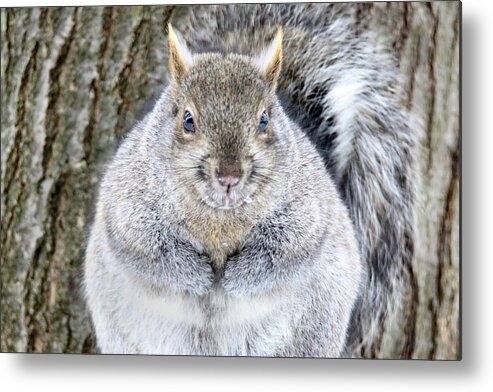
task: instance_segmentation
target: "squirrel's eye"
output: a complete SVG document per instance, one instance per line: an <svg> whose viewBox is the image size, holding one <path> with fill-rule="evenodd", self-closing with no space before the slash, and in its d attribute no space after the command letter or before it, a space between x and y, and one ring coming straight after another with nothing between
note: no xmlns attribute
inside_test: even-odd
<svg viewBox="0 0 493 392"><path fill-rule="evenodd" d="M267 133L267 129L268 119L267 115L264 111L261 116L259 127L259 134L265 134Z"/></svg>
<svg viewBox="0 0 493 392"><path fill-rule="evenodd" d="M185 111L185 113L183 119L183 123L184 131L187 133L194 133L195 131L195 127L192 115L191 114L189 111Z"/></svg>

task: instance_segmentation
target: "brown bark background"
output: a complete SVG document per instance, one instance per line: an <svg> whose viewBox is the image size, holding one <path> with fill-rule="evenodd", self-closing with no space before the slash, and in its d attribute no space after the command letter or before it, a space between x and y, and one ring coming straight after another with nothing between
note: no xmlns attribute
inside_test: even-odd
<svg viewBox="0 0 493 392"><path fill-rule="evenodd" d="M1 9L1 20L1 259L2 351L71 352L94 352L94 340L84 303L81 284L84 247L99 178L120 137L131 127L144 103L166 83L167 48L165 27L170 19L178 29L187 7L155 6L149 7L106 7ZM421 149L417 161L419 205L417 216L416 252L412 271L416 284L403 307L414 314L415 323L404 331L387 326L379 356L391 358L408 335L413 336L412 358L455 359L459 357L459 78L460 4L456 2L435 3L381 3L357 5L365 15L371 15L369 28L378 30L377 39L388 45L398 59L408 95L408 104L424 131L420 136Z"/></svg>

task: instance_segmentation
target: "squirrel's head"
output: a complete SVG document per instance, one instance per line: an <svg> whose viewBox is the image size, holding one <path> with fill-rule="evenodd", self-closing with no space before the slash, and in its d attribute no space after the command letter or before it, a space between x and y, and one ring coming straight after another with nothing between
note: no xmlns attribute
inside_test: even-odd
<svg viewBox="0 0 493 392"><path fill-rule="evenodd" d="M176 178L188 191L213 208L230 209L252 202L262 202L263 197L267 197L279 168L284 141L283 134L284 121L280 118L281 111L275 93L282 62L282 33L280 29L270 45L256 58L233 54L224 55L215 53L201 54L192 54L181 37L169 26L169 66L172 78L171 87L171 113L174 120L172 148L173 167Z"/></svg>

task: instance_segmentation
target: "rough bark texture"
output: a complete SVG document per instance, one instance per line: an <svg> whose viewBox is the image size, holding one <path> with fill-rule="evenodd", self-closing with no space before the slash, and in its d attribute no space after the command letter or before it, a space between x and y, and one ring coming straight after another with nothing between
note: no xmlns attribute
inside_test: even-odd
<svg viewBox="0 0 493 392"><path fill-rule="evenodd" d="M178 30L186 7L115 7L1 9L1 116L1 178L2 351L73 352L94 352L94 340L81 292L82 263L87 227L91 217L96 187L105 163L125 131L131 127L144 103L166 83L166 26L171 17ZM404 330L394 327L391 314L385 330L379 357L401 356L403 342L413 342L406 352L412 358L456 359L460 356L459 337L459 80L460 3L455 2L438 3L381 3L360 5L361 12L371 16L369 28L381 30L378 39L384 41L398 58L408 95L408 105L424 129L417 161L419 206L417 216L416 253L410 273L414 278L410 296L402 308L414 321Z"/></svg>
<svg viewBox="0 0 493 392"><path fill-rule="evenodd" d="M384 35L379 36L393 49L403 75L408 97L408 106L424 131L420 136L420 149L416 160L418 204L416 220L415 256L412 264L413 292L402 310L414 313L414 320L405 331L387 329L379 355L383 357L393 357L401 342L412 336L414 344L407 350L409 357L425 359L460 359L460 340L459 307L460 303L459 272L459 258L460 240L459 235L460 115L459 86L460 2L436 2L432 3L377 3L369 7L372 17L373 29L383 28Z"/></svg>

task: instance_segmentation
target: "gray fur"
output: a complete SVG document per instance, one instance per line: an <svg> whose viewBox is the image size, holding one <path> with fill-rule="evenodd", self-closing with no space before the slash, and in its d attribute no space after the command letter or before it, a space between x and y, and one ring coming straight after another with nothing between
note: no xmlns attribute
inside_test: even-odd
<svg viewBox="0 0 493 392"><path fill-rule="evenodd" d="M232 52L247 54L258 53L266 40L273 36L278 26L283 26L284 36L283 70L280 76L278 94L284 98L285 110L301 127L317 147L349 211L354 224L366 270L366 287L354 311L345 356L378 356L386 315L400 312L400 305L412 278L409 274L413 253L414 231L415 182L412 168L417 146L418 128L403 103L399 72L395 63L384 47L377 46L378 33L364 29L367 9L364 4L347 4L276 4L191 7L185 37L194 50Z"/></svg>
<svg viewBox="0 0 493 392"><path fill-rule="evenodd" d="M398 82L393 62L370 43L371 35L357 31L353 5L257 5L189 7L190 30L183 33L193 52L239 53L243 55L198 55L188 79L167 89L151 113L127 137L110 166L101 186L95 223L91 232L86 265L86 294L102 352L184 354L295 356L361 356L377 347L381 329L380 320L400 299L401 279L412 256L413 195L411 166L414 138L407 113L399 101ZM211 184L210 175L220 159L238 154L246 171L260 163L256 176L235 197L244 203L232 209L217 209L222 200ZM259 54L275 33L277 26L284 26L283 61L276 92L285 100L282 105L252 69L250 57ZM191 145L177 137L184 108L190 97L200 108L200 126L204 140ZM271 104L270 124L276 137L268 147L251 137L256 125L259 102L263 100ZM316 145L318 154L304 134ZM359 252L365 262L361 266Z"/></svg>
<svg viewBox="0 0 493 392"><path fill-rule="evenodd" d="M100 349L106 353L156 353L165 354L338 356L343 348L349 316L359 288L361 268L357 244L349 217L317 152L298 127L289 119L249 58L236 55L199 55L186 78L166 90L152 112L130 134L119 149L102 182L95 223L91 233L86 262L86 291ZM222 208L213 178L215 161L232 154L242 161L247 173L244 186L234 198L234 208ZM197 134L195 140L183 140L182 109L193 103L196 114ZM257 139L258 113L261 107L269 108L272 137L269 141Z"/></svg>

